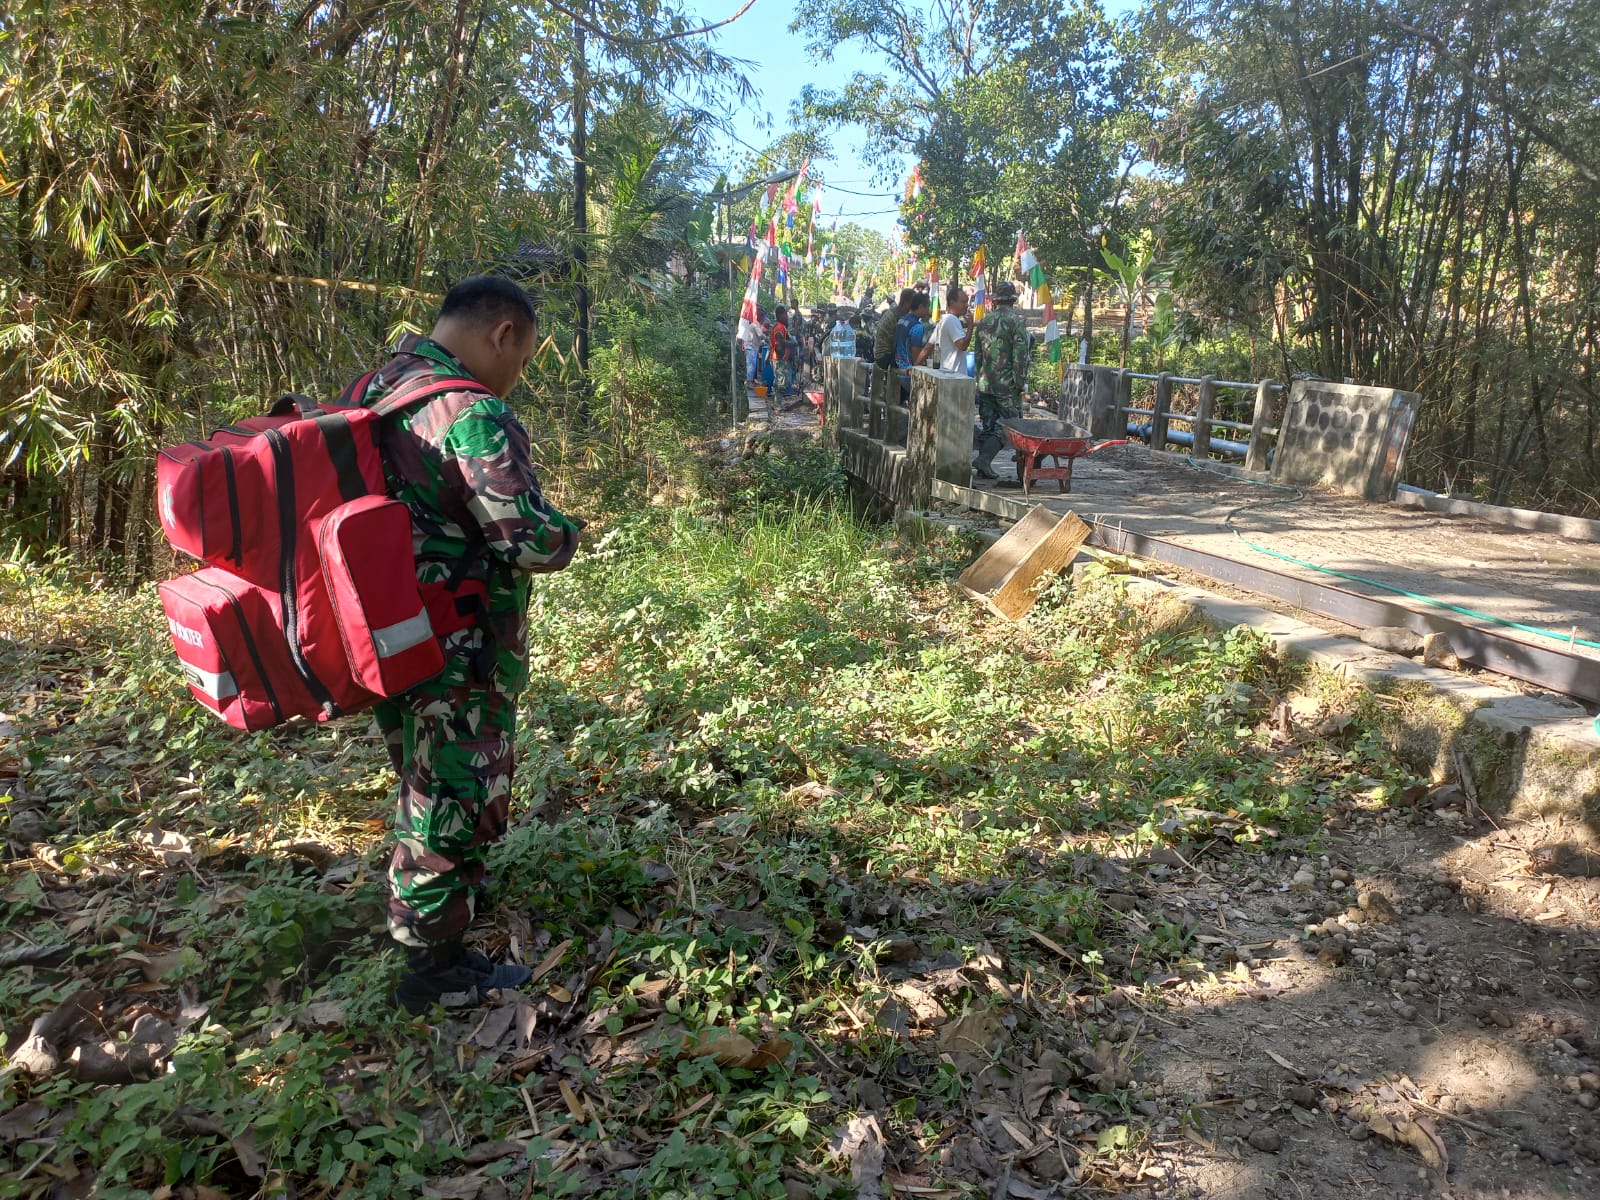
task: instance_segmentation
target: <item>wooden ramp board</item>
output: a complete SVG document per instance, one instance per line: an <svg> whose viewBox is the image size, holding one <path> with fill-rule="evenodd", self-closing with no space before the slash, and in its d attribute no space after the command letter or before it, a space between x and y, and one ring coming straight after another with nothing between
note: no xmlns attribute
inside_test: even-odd
<svg viewBox="0 0 1600 1200"><path fill-rule="evenodd" d="M1071 512L1059 515L1040 503L965 569L958 582L967 595L984 603L1006 620L1017 621L1031 609L1037 598L1036 586L1043 575L1068 565L1090 533L1089 526Z"/></svg>

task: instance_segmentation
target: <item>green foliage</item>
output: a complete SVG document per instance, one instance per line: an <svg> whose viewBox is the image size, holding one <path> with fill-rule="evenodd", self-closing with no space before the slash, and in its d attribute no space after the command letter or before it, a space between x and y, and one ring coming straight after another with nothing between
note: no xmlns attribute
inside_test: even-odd
<svg viewBox="0 0 1600 1200"><path fill-rule="evenodd" d="M595 392L606 404L604 420L614 423L613 433L626 439L628 430L657 421L675 426L680 435L708 415L711 400L726 392L729 347L725 330L726 293L706 294L682 286L630 302L614 301L601 306L595 316L604 342L590 356Z"/></svg>
<svg viewBox="0 0 1600 1200"><path fill-rule="evenodd" d="M1024 228L1049 269L1090 265L1092 240L1118 224L1132 163L1148 122L1146 67L1129 31L1110 22L1097 2L1030 1L996 6L970 2L946 6L895 2L866 8L833 2L800 10L793 27L804 34L813 59L827 63L839 44L856 43L876 61L835 88L805 87L795 116L807 132L863 123L870 132L867 154L886 160L903 155L918 161L926 189L903 207L908 243L925 256L956 264L986 241L995 279L1018 228Z"/></svg>
<svg viewBox="0 0 1600 1200"><path fill-rule="evenodd" d="M843 504L846 498L847 481L836 454L813 442L794 449L777 449L761 445L756 453L745 456L720 474L713 483L714 490L734 507L754 510L775 509L792 504L804 506L819 502L834 506Z"/></svg>
<svg viewBox="0 0 1600 1200"><path fill-rule="evenodd" d="M568 272L530 264L526 251L542 247L564 263L574 251L568 150L577 46L572 18L550 6L446 2L297 7L165 1L134 7L30 1L9 12L0 39L1 219L9 233L0 248L0 454L6 474L1 516L35 551L66 546L145 575L155 555L152 462L157 446L257 410L283 390L326 396L375 361L399 331L426 327L443 289L472 270L532 271L554 331L569 323ZM743 81L671 5L642 9L602 2L585 9L600 31L579 102L595 131L590 146L595 218L588 246L598 295L636 296L665 275L668 251L685 244L704 122L676 94L707 102ZM566 418L570 333L541 352L542 405Z"/></svg>
<svg viewBox="0 0 1600 1200"><path fill-rule="evenodd" d="M1522 3L1491 11L1428 3L1419 5L1327 3L1289 8L1253 0L1245 4L1152 5L1141 21L1169 80L1167 104L1149 152L1161 170L1149 194L1149 219L1177 270L1176 287L1208 330L1244 326L1272 353L1280 379L1297 371L1417 391L1425 398L1411 452L1412 480L1494 499L1591 508L1596 481L1588 434L1600 401L1590 379L1600 297L1593 285L1600 235L1593 213L1600 176L1600 125L1594 110L1596 62L1570 34L1595 20L1594 3Z"/></svg>
<svg viewBox="0 0 1600 1200"><path fill-rule="evenodd" d="M462 1170L461 1154L494 1139L526 1140L530 1152L487 1167L544 1196L576 1185L567 1154L628 1151L634 1164L593 1181L604 1195L782 1195L784 1168L821 1160L825 1138L850 1109L852 1081L871 1074L931 1138L960 1120L961 1072L849 1015L876 1012L889 994L879 963L895 943L966 959L985 943L1029 975L1041 1004L1021 1013L1017 1037L1066 1046L1052 1009L1068 995L1149 984L1195 960L1188 926L1111 909L1084 876L1098 856L1194 839L1294 845L1317 829L1324 806L1399 780L1374 712L1359 712L1344 739L1285 756L1268 719L1283 683L1261 637L1178 627L1137 606L1112 576L1048 582L1028 625L1000 628L949 590L970 555L959 541L933 541L911 555L849 515L831 454L759 444L705 477L694 506L621 513L571 569L537 582L531 614L533 681L522 700L513 828L491 853L501 901L481 935L548 964L535 1043L553 1050L532 1071L472 1040L483 1012L425 1035L387 1004L400 965L380 934L382 849L392 776L363 721L237 736L196 715L167 661L153 592L127 597L59 573L0 576L0 710L23 715L25 794L46 804L49 866L13 869L0 896L0 926L12 941L67 945L64 962L0 975L0 1024L22 1029L91 974L119 1030L136 1002L174 1013L191 1001L205 1012L183 1034L170 1071L144 1083L99 1086L7 1076L8 1101L36 1100L55 1116L54 1139L0 1147L7 1169L90 1170L104 1195L135 1195L162 1185L241 1189L241 1163L256 1154L264 1179L367 1197L417 1194ZM683 1053L686 1041L737 1037L780 1047L781 1067ZM1127 1106L1078 1084L1072 1096L1124 1154ZM156 831L187 839L188 851L166 863L152 847ZM976 986L950 998L953 1013L982 1001ZM1039 933L1082 961L1041 952ZM320 866L291 847L322 846Z"/></svg>

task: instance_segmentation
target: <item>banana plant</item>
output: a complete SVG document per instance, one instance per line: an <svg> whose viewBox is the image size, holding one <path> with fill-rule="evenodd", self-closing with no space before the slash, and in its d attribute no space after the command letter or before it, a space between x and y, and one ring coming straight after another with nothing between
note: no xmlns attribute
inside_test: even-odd
<svg viewBox="0 0 1600 1200"><path fill-rule="evenodd" d="M1101 254L1108 269L1101 272L1112 280L1124 304L1124 316L1120 366L1127 367L1132 337L1133 314L1136 307L1151 299L1158 307L1163 296L1167 301L1168 335L1174 322L1170 295L1164 291L1157 292L1156 288L1170 277L1170 267L1156 264L1154 247L1147 235L1131 243L1126 257L1117 254L1108 247L1102 247Z"/></svg>

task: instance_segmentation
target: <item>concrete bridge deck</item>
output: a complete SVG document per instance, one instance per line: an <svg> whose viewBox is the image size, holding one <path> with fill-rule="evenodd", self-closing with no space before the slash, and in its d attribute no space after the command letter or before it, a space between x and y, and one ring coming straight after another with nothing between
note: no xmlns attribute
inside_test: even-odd
<svg viewBox="0 0 1600 1200"><path fill-rule="evenodd" d="M1251 591L1250 570L1258 567L1312 585L1323 585L1375 599L1417 615L1421 621L1392 620L1417 628L1437 616L1461 626L1480 628L1541 651L1554 650L1600 663L1600 651L1581 642L1600 642L1600 543L1499 527L1470 517L1441 515L1309 490L1301 497L1190 465L1181 455L1154 452L1138 444L1106 449L1076 462L1071 494L1059 495L1053 482L1042 483L1024 502L1020 488L1003 484L1015 476L1012 455L1005 451L995 461L1003 483L974 483L974 493L998 498L992 511L1025 502L1073 512L1098 527L1097 540L1106 545L1118 530L1238 563L1242 570L1230 581ZM1369 579L1495 618L1550 630L1558 639L1479 620L1355 580L1331 576L1303 563ZM1263 549L1301 561L1296 563L1264 553Z"/></svg>
<svg viewBox="0 0 1600 1200"><path fill-rule="evenodd" d="M1290 387L1276 429L1257 419L1246 460L1270 458L1272 473L1253 473L1138 445L1110 448L1076 461L1072 493L1061 496L1047 480L1025 501L1017 486L973 485L973 382L965 376L915 368L909 404L857 360L826 361L829 436L841 450L842 465L862 503L913 509L946 502L1018 521L1036 503L1075 513L1093 524L1092 543L1109 550L1162 563L1277 601L1278 610L1330 618L1352 628L1400 626L1419 634L1441 634L1460 661L1600 706L1600 523L1468 504L1470 516L1440 510L1457 504L1439 497L1407 494L1405 504L1380 501L1394 494L1418 397L1409 392L1298 380ZM1128 373L1080 366L1064 383L1056 417L1106 437L1126 426ZM1155 412L1169 412L1170 377L1158 379ZM1014 456L1006 450L995 461L1003 481L1015 481ZM1203 403L1217 385L1200 380ZM1268 456L1256 437L1277 439ZM1303 491L1281 485L1316 480Z"/></svg>

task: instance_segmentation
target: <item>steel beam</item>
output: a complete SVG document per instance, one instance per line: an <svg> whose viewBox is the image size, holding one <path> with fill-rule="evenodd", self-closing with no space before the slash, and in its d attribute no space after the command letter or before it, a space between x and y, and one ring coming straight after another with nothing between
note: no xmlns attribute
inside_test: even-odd
<svg viewBox="0 0 1600 1200"><path fill-rule="evenodd" d="M1281 599L1301 609L1334 618L1359 628L1404 627L1420 634L1445 633L1452 651L1464 662L1582 700L1600 703L1600 661L1559 649L1557 642L1544 647L1513 638L1491 626L1443 611L1419 611L1394 600L1308 580L1102 522L1094 522L1089 543L1115 553L1163 562L1251 591Z"/></svg>

